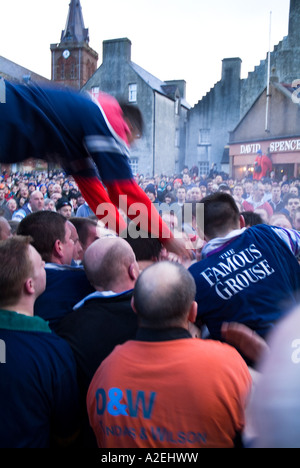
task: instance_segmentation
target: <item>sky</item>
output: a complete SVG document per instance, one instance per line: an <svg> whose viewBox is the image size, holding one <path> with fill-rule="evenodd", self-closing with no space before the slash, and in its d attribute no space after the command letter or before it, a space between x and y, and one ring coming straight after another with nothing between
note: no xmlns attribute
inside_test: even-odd
<svg viewBox="0 0 300 468"><path fill-rule="evenodd" d="M132 41L132 61L163 81L167 80L182 79L186 81L186 98L190 105L195 105L221 78L222 58L240 57L242 61L242 79L246 77L268 54L270 39L270 15L271 19L271 50L288 34L289 0L252 0L248 2L240 0L81 0L85 27L89 28L90 46L99 53L98 67L102 62L102 42L106 40L126 37ZM21 65L47 78L51 79L51 61L50 44L60 42L61 32L65 27L70 0L0 0L0 55Z"/></svg>

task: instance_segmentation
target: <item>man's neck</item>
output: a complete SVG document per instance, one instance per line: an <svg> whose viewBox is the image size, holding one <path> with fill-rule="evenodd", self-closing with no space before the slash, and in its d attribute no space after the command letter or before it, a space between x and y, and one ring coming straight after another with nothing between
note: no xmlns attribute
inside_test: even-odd
<svg viewBox="0 0 300 468"><path fill-rule="evenodd" d="M25 315L33 318L34 314L33 306L26 305L21 303L18 303L13 305L7 306L1 306L1 309L11 312L15 312L19 314Z"/></svg>

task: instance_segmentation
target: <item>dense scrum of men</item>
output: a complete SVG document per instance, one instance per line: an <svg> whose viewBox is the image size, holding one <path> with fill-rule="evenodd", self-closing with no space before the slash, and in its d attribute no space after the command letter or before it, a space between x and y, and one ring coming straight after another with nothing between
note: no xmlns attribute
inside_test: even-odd
<svg viewBox="0 0 300 468"><path fill-rule="evenodd" d="M167 251L159 239L151 237L120 212L129 228L119 235L99 221L80 192L75 180L62 172L3 173L0 178L0 441L0 447L137 448L182 448L284 447L300 445L298 390L297 366L300 346L299 312L300 274L300 179L276 178L275 173L257 182L250 176L238 181L217 173L201 176L185 167L183 172L174 176L136 177L136 181L154 205L174 235L182 236L191 254L188 259ZM194 208L200 202L204 208L204 225L196 226L194 214L189 220L179 214L187 204ZM291 397L289 406L282 392L283 388ZM290 343L277 337L289 335ZM280 377L287 369L289 373L286 379Z"/></svg>

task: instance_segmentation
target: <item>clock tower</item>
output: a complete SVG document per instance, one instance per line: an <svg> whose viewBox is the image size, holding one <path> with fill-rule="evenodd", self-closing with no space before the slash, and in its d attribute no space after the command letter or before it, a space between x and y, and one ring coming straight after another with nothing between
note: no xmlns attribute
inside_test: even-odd
<svg viewBox="0 0 300 468"><path fill-rule="evenodd" d="M97 68L98 54L89 45L89 30L85 28L80 0L71 0L65 29L61 32L61 39L59 44L52 44L50 45L52 59L51 64L51 80L64 86L73 87L79 91L88 80L95 72Z"/></svg>

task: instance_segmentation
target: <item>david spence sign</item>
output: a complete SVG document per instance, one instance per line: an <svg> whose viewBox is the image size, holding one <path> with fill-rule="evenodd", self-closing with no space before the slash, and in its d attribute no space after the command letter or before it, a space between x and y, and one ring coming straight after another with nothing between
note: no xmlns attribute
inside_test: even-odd
<svg viewBox="0 0 300 468"><path fill-rule="evenodd" d="M281 141L271 142L270 147L270 151L273 152L281 152L296 151L300 151L300 139L296 139L298 140L285 140Z"/></svg>
<svg viewBox="0 0 300 468"><path fill-rule="evenodd" d="M269 142L267 143L270 153L287 152L293 152L300 151L300 139L290 139L288 140L282 140ZM266 148L263 149L261 143L250 143L248 144L244 144L240 145L240 154L245 155L256 154L260 150L267 153Z"/></svg>

